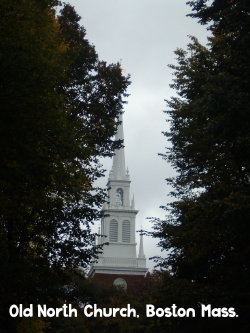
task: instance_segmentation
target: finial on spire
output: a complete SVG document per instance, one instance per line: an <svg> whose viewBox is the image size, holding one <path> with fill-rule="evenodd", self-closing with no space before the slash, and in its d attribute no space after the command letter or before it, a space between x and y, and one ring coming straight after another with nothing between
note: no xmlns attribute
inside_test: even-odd
<svg viewBox="0 0 250 333"><path fill-rule="evenodd" d="M119 180L123 180L127 179L125 164L125 160L124 147L115 150L115 154L113 157L113 162L112 171L110 174L110 178ZM119 123L118 128L115 136L115 140L122 140L124 144L123 124L122 114L119 116L119 120L120 124Z"/></svg>
<svg viewBox="0 0 250 333"><path fill-rule="evenodd" d="M139 251L138 258L145 259L145 256L143 246L143 230L141 226L140 235L140 242Z"/></svg>

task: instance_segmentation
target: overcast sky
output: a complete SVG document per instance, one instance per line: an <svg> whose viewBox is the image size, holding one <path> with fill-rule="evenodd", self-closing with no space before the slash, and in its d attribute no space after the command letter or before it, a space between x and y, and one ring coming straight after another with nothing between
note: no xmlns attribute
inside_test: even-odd
<svg viewBox="0 0 250 333"><path fill-rule="evenodd" d="M135 205L139 212L137 216L137 231L141 226L146 230L151 230L151 223L145 218L154 216L164 218L164 211L158 207L164 205L170 200L168 196L169 189L166 185L165 178L173 175L173 171L169 165L159 157L157 153L164 153L167 142L161 132L166 130L166 116L163 112L166 108L165 99L169 99L175 92L168 87L173 77L167 65L175 63L174 49L179 48L185 48L189 41L188 34L198 37L199 41L205 44L208 33L205 27L198 24L196 20L185 16L191 11L185 0L68 0L82 18L81 22L86 30L87 38L95 47L100 59L112 63L120 62L126 73L131 75L131 84L128 90L129 95L124 115L125 156L131 179L131 194L135 194ZM157 246L157 240L144 237L144 249L147 258L160 254L160 250ZM110 169L112 160L108 160L103 162L106 169ZM154 264L148 260L147 265L152 269ZM107 183L107 178L103 182L103 186Z"/></svg>

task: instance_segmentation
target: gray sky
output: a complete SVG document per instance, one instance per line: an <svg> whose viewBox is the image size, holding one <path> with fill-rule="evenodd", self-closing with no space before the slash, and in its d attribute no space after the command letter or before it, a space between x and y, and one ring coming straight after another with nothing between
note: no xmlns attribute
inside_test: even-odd
<svg viewBox="0 0 250 333"><path fill-rule="evenodd" d="M131 75L131 84L128 90L129 95L124 115L125 154L126 162L130 172L131 182L131 191L135 196L135 205L139 212L137 216L137 230L141 227L146 230L151 230L151 223L145 218L154 216L164 219L164 211L158 207L164 205L170 200L167 196L170 189L166 186L165 178L173 175L173 171L169 165L159 157L157 153L164 153L167 140L161 133L167 129L166 116L162 111L167 109L164 99L169 99L175 92L168 87L173 77L167 65L175 63L174 49L179 48L185 48L189 40L187 35L195 35L201 43L205 44L208 33L203 25L198 24L196 20L185 16L191 11L185 0L68 0L70 4L74 6L77 12L82 18L81 22L86 30L87 38L95 47L100 59L112 63L120 62L126 73ZM161 254L160 250L157 246L157 240L144 237L144 250L147 258ZM110 169L112 160L108 160L103 162L106 169ZM152 268L154 264L147 260L148 267ZM107 178L101 183L105 186Z"/></svg>

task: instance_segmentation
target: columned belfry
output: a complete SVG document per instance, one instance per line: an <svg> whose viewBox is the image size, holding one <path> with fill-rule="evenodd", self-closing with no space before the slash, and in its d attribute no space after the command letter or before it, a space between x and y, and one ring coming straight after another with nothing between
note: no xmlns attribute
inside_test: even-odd
<svg viewBox="0 0 250 333"><path fill-rule="evenodd" d="M147 271L146 264L146 260L143 249L143 243L142 234L140 237L140 244L138 258L136 252L136 216L138 212L135 208L134 199L130 197L130 178L128 170L125 166L125 157L124 148L115 151L112 168L109 174L108 183L108 201L104 205L102 209L101 234L107 236L98 238L98 244L109 242L109 245L104 245L103 252L99 257L98 262L93 265L90 270L89 276L110 284L119 285L123 286L125 289L133 287L136 283L144 277ZM122 116L120 116L121 123L116 134L116 140L124 140Z"/></svg>

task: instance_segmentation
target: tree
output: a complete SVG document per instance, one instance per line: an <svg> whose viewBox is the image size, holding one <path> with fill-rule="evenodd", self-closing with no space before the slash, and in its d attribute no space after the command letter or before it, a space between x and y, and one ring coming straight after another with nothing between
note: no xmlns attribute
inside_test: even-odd
<svg viewBox="0 0 250 333"><path fill-rule="evenodd" d="M90 224L99 217L100 208L104 200L104 190L94 187L94 181L104 174L99 161L102 156L112 156L114 149L121 146L121 142L112 140L117 128L119 116L123 109L125 91L129 83L128 78L123 77L119 63L109 65L99 60L94 48L85 37L85 29L79 25L80 18L71 6L65 5L57 16L55 9L59 2L51 0L40 1L32 0L13 1L2 0L0 6L1 15L0 26L0 59L1 63L0 78L1 85L0 140L1 157L0 162L0 212L1 280L0 297L5 304L24 303L44 298L42 287L47 288L48 295L58 282L52 283L51 275L57 276L57 270L75 267L80 264L85 267L100 249L95 244L95 234L91 233Z"/></svg>
<svg viewBox="0 0 250 333"><path fill-rule="evenodd" d="M203 25L211 22L208 29L212 32L207 47L202 46L193 36L186 52L181 49L176 51L178 65L171 66L174 70L175 78L172 86L179 95L168 101L170 129L165 135L171 144L164 157L176 170L176 177L168 180L174 189L171 194L175 200L165 208L169 213L165 221L156 220L153 236L159 237L162 248L170 251L170 256L160 261L161 266L171 270L176 278L184 278L195 284L199 284L211 292L210 300L223 306L233 304L244 314L249 296L248 286L250 265L249 261L250 255L249 237L250 229L248 221L250 208L249 201L249 78L250 71L249 60L249 2L237 0L214 1L209 5L207 0L189 1L194 12L191 16L198 18ZM206 296L200 291L201 301Z"/></svg>
<svg viewBox="0 0 250 333"><path fill-rule="evenodd" d="M37 254L46 252L51 261L60 263L60 258L64 258L64 265L74 265L83 259L82 247L94 243L88 230L82 231L81 224L87 224L94 220L103 201L103 192L93 187L93 181L103 175L99 163L99 157L112 155L114 148L121 143L111 140L116 130L118 117L123 105L122 97L128 84L128 80L122 76L119 64L109 66L99 60L94 49L85 38L85 31L78 23L80 18L69 5L64 6L58 19L53 11L54 1L41 2L33 1L3 1L1 5L2 16L1 43L1 61L2 65L1 76L2 87L1 91L3 103L1 110L1 149L2 153L1 166L1 225L8 240L9 256L16 256L29 248L36 248Z"/></svg>

